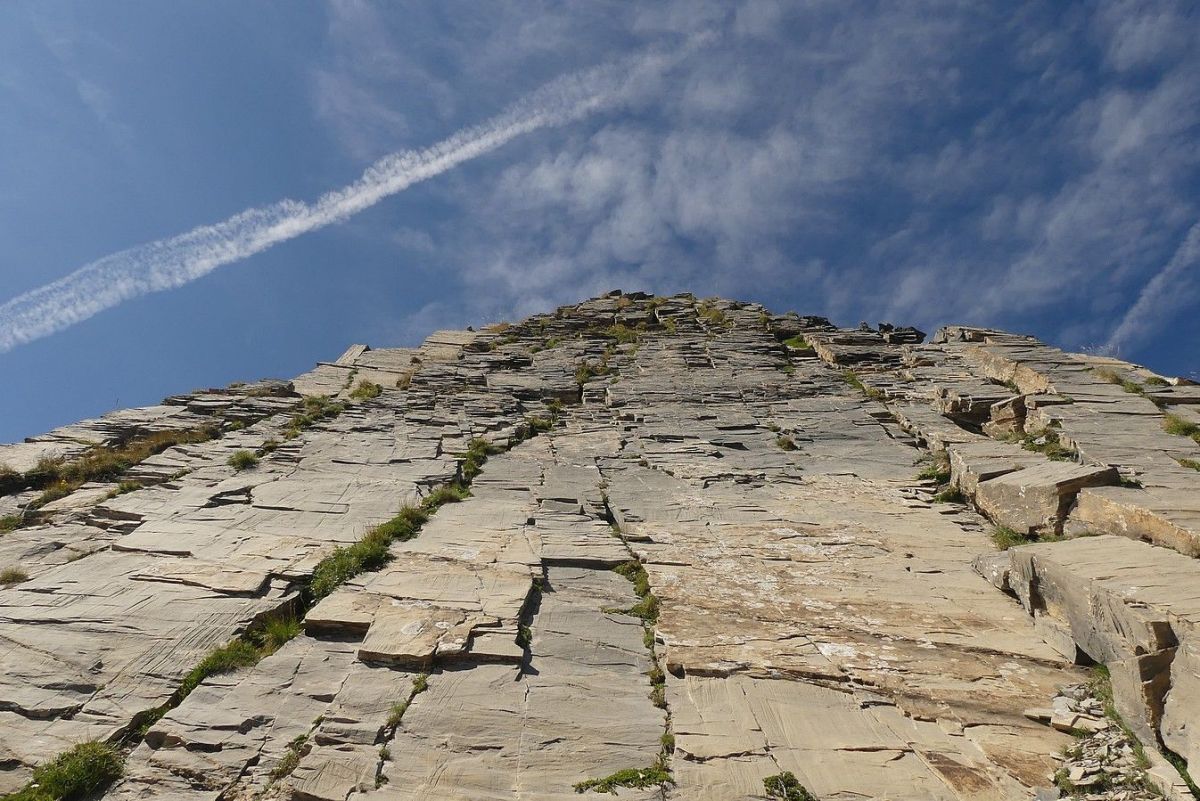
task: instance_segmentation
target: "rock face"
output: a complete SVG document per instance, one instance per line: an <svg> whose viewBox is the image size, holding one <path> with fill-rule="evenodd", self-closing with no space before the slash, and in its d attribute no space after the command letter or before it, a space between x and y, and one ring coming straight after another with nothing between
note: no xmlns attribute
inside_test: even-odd
<svg viewBox="0 0 1200 801"><path fill-rule="evenodd" d="M319 799L323 801L551 801L610 791L622 798L703 801L776 798L863 799L1051 799L1071 789L1090 798L1192 797L1178 766L1200 760L1200 446L1185 425L1200 393L1128 363L1061 352L1029 338L971 327L944 327L927 343L915 328L838 329L823 318L773 314L753 303L615 293L510 325L436 333L417 349L352 348L295 380L210 390L107 416L0 449L0 633L0 793L18 791L39 765L85 741L110 742L124 759L124 776L103 791L108 799ZM209 434L98 475L71 468L159 432L203 429ZM386 552L359 558L381 536Z"/></svg>

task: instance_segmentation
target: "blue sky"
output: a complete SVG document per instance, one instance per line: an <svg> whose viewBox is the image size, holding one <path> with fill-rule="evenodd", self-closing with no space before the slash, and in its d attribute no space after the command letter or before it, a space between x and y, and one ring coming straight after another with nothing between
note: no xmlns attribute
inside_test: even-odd
<svg viewBox="0 0 1200 801"><path fill-rule="evenodd" d="M1192 3L730 2L283 2L147 0L106 3L10 2L0 4L0 305L0 441L13 441L74 419L228 381L297 374L351 344L412 345L431 329L517 317L613 288L735 296L855 325L863 319L921 326L964 321L1030 333L1067 348L1107 349L1166 373L1200 376L1200 17ZM351 185L377 160L405 150L423 166L439 142L455 156L404 190L351 189L356 213L316 214L322 194ZM167 247L144 247L249 210L261 209L236 225L240 243L271 226L289 232L214 267L201 260L227 243L225 229L208 229ZM173 274L175 260L200 265L165 291L142 293L154 269ZM75 278L67 290L36 291L100 260L90 283Z"/></svg>

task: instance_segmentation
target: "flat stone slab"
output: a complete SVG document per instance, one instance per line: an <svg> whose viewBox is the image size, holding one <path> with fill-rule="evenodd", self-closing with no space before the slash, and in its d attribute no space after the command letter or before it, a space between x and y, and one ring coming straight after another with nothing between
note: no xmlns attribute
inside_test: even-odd
<svg viewBox="0 0 1200 801"><path fill-rule="evenodd" d="M1041 463L978 482L975 493L975 500L980 510L999 525L1021 532L1060 530L1074 496L1084 487L1116 484L1120 477L1113 467L1099 467L1047 460Z"/></svg>

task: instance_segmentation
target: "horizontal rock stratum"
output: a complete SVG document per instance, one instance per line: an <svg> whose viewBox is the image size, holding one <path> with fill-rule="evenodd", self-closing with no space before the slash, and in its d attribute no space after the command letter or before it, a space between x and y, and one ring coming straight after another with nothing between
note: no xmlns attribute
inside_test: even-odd
<svg viewBox="0 0 1200 801"><path fill-rule="evenodd" d="M1063 352L1026 336L952 325L929 338L911 328L837 328L821 317L774 314L758 304L617 292L516 323L436 333L415 349L357 347L295 379L200 391L79 423L0 450L0 794L31 800L97 793L107 799L302 799L308 801L549 801L615 793L619 798L731 801L738 799L999 799L1192 797L1185 766L1200 764L1200 387L1114 359Z"/></svg>

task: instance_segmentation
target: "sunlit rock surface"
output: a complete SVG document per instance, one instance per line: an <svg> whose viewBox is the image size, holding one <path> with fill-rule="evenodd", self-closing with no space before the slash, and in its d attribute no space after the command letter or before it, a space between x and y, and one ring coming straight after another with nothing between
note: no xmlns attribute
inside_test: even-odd
<svg viewBox="0 0 1200 801"><path fill-rule="evenodd" d="M513 324L435 333L418 349L353 348L296 379L196 392L0 447L3 473L0 611L0 793L23 787L35 766L88 739L112 742L125 756L125 776L105 791L109 799L529 800L577 799L576 784L631 772L643 779L615 789L620 798L713 801L768 798L765 778L788 772L817 799L1054 799L1068 785L1091 798L1191 797L1174 764L1200 764L1200 448L1192 435L1200 389L1114 359L1065 353L1027 337L956 325L925 335L889 325L840 330L822 318L775 314L753 303L616 293ZM392 542L389 559L315 600L307 588L320 561L443 485L470 482L470 497L441 507L411 540ZM26 475L47 458L65 464L154 431L202 429L214 438L167 449L102 480L88 480L49 502ZM184 698L186 676L215 649L285 613L301 616L292 637L252 666L210 676ZM1094 663L1108 666L1112 715L1098 699ZM482 440L494 451L476 476L464 456ZM260 458L240 471L229 460L242 450Z"/></svg>

